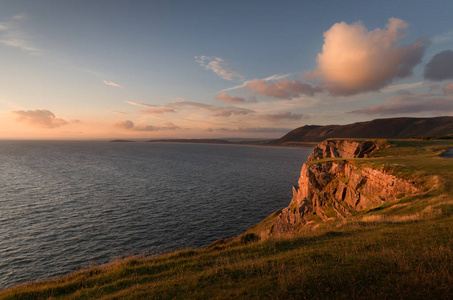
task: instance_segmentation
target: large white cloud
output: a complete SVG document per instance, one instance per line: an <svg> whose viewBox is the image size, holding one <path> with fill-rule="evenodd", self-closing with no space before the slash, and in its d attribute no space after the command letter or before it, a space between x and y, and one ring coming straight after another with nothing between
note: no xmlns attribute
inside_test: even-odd
<svg viewBox="0 0 453 300"><path fill-rule="evenodd" d="M317 58L317 69L306 74L307 78L321 81L329 92L333 95L352 95L362 92L378 90L398 78L403 78L412 74L413 67L420 63L425 50L429 43L427 39L421 39L410 45L399 45L398 41L404 37L402 31L408 27L407 23L400 19L390 18L385 30L378 28L369 32L361 22L354 23L350 25L343 22L334 24L329 30L324 33L324 43L322 51Z"/></svg>

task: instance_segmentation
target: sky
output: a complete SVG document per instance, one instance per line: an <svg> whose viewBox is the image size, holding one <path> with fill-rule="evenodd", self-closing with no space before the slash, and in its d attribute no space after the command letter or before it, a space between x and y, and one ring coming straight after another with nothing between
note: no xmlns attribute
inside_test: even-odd
<svg viewBox="0 0 453 300"><path fill-rule="evenodd" d="M171 1L111 0L107 1L31 0L0 0L0 139L148 139L171 138L278 138L294 128L306 125L346 124L380 118L403 117L429 117L453 115L453 1L346 1L267 1Z"/></svg>

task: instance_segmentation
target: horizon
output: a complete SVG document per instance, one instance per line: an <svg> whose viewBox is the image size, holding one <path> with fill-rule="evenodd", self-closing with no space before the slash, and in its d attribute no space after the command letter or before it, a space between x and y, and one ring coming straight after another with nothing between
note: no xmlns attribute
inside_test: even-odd
<svg viewBox="0 0 453 300"><path fill-rule="evenodd" d="M249 141L266 141L277 140L283 137L287 134L299 128L317 126L315 127L334 126L352 125L354 124L370 122L378 120L399 119L427 119L423 117L396 117L394 118L380 118L357 122L345 124L329 124L325 125L311 124L306 124L302 126L297 127L277 137L265 137L261 138L253 137L239 137L235 136L217 137L211 137L207 138L199 137L183 138L185 137L173 138L168 138L164 137L158 138L149 138L145 137L129 138L131 139L125 138L108 137L98 138L78 138L80 139L72 138L66 138L44 139L34 139L30 138L26 139L22 138L0 139L0 141L105 141L109 142L112 141L121 140L139 142L145 142L157 140L211 140L225 140L230 142L234 142L234 140ZM440 115L442 116L430 117L433 118L438 118L453 117L452 116Z"/></svg>
<svg viewBox="0 0 453 300"><path fill-rule="evenodd" d="M0 82L0 140L210 139L242 138L247 139L276 139L296 128L308 125L340 125L398 117L433 117L453 115L453 30L450 13L453 9L452 1L416 2L409 1L369 3L357 1L330 2L254 1L225 3L168 1L87 1L17 0L5 3L0 14L0 52L2 56Z"/></svg>

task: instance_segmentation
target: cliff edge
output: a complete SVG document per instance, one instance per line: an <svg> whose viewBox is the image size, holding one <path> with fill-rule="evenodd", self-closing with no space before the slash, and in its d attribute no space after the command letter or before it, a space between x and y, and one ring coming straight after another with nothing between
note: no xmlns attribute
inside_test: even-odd
<svg viewBox="0 0 453 300"><path fill-rule="evenodd" d="M282 210L280 214L274 219L273 224L259 234L264 238L271 235L276 236L292 232L314 221L324 221L334 218L344 219L361 210L388 201L392 201L407 195L412 195L420 190L413 182L397 177L384 169L377 169L364 164L358 164L359 158L368 158L373 151L392 146L386 140L326 140L315 147L313 152L308 158L307 162L303 164L298 185L293 187L293 196L289 206Z"/></svg>

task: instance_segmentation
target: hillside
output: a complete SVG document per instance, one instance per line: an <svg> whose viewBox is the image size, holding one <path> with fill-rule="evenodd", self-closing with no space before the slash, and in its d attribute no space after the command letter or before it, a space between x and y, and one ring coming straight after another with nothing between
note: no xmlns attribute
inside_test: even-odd
<svg viewBox="0 0 453 300"><path fill-rule="evenodd" d="M299 184L288 207L271 215L239 237L217 242L204 249L188 249L153 257L131 257L103 266L93 266L61 278L25 284L0 292L0 299L95 298L115 299L120 298L176 299L239 298L267 299L334 298L363 298L450 299L453 291L453 159L440 156L453 147L453 141L369 140L329 140L318 145L302 169Z"/></svg>
<svg viewBox="0 0 453 300"><path fill-rule="evenodd" d="M328 125L324 126L312 125L307 125L293 130L279 139L271 142L273 144L282 145L290 143L305 142L319 142L326 139L337 138L368 138L391 139L406 139L415 137L438 136L445 136L453 134L453 117L437 117L433 118L400 118L378 119L365 122L361 122L345 125Z"/></svg>

